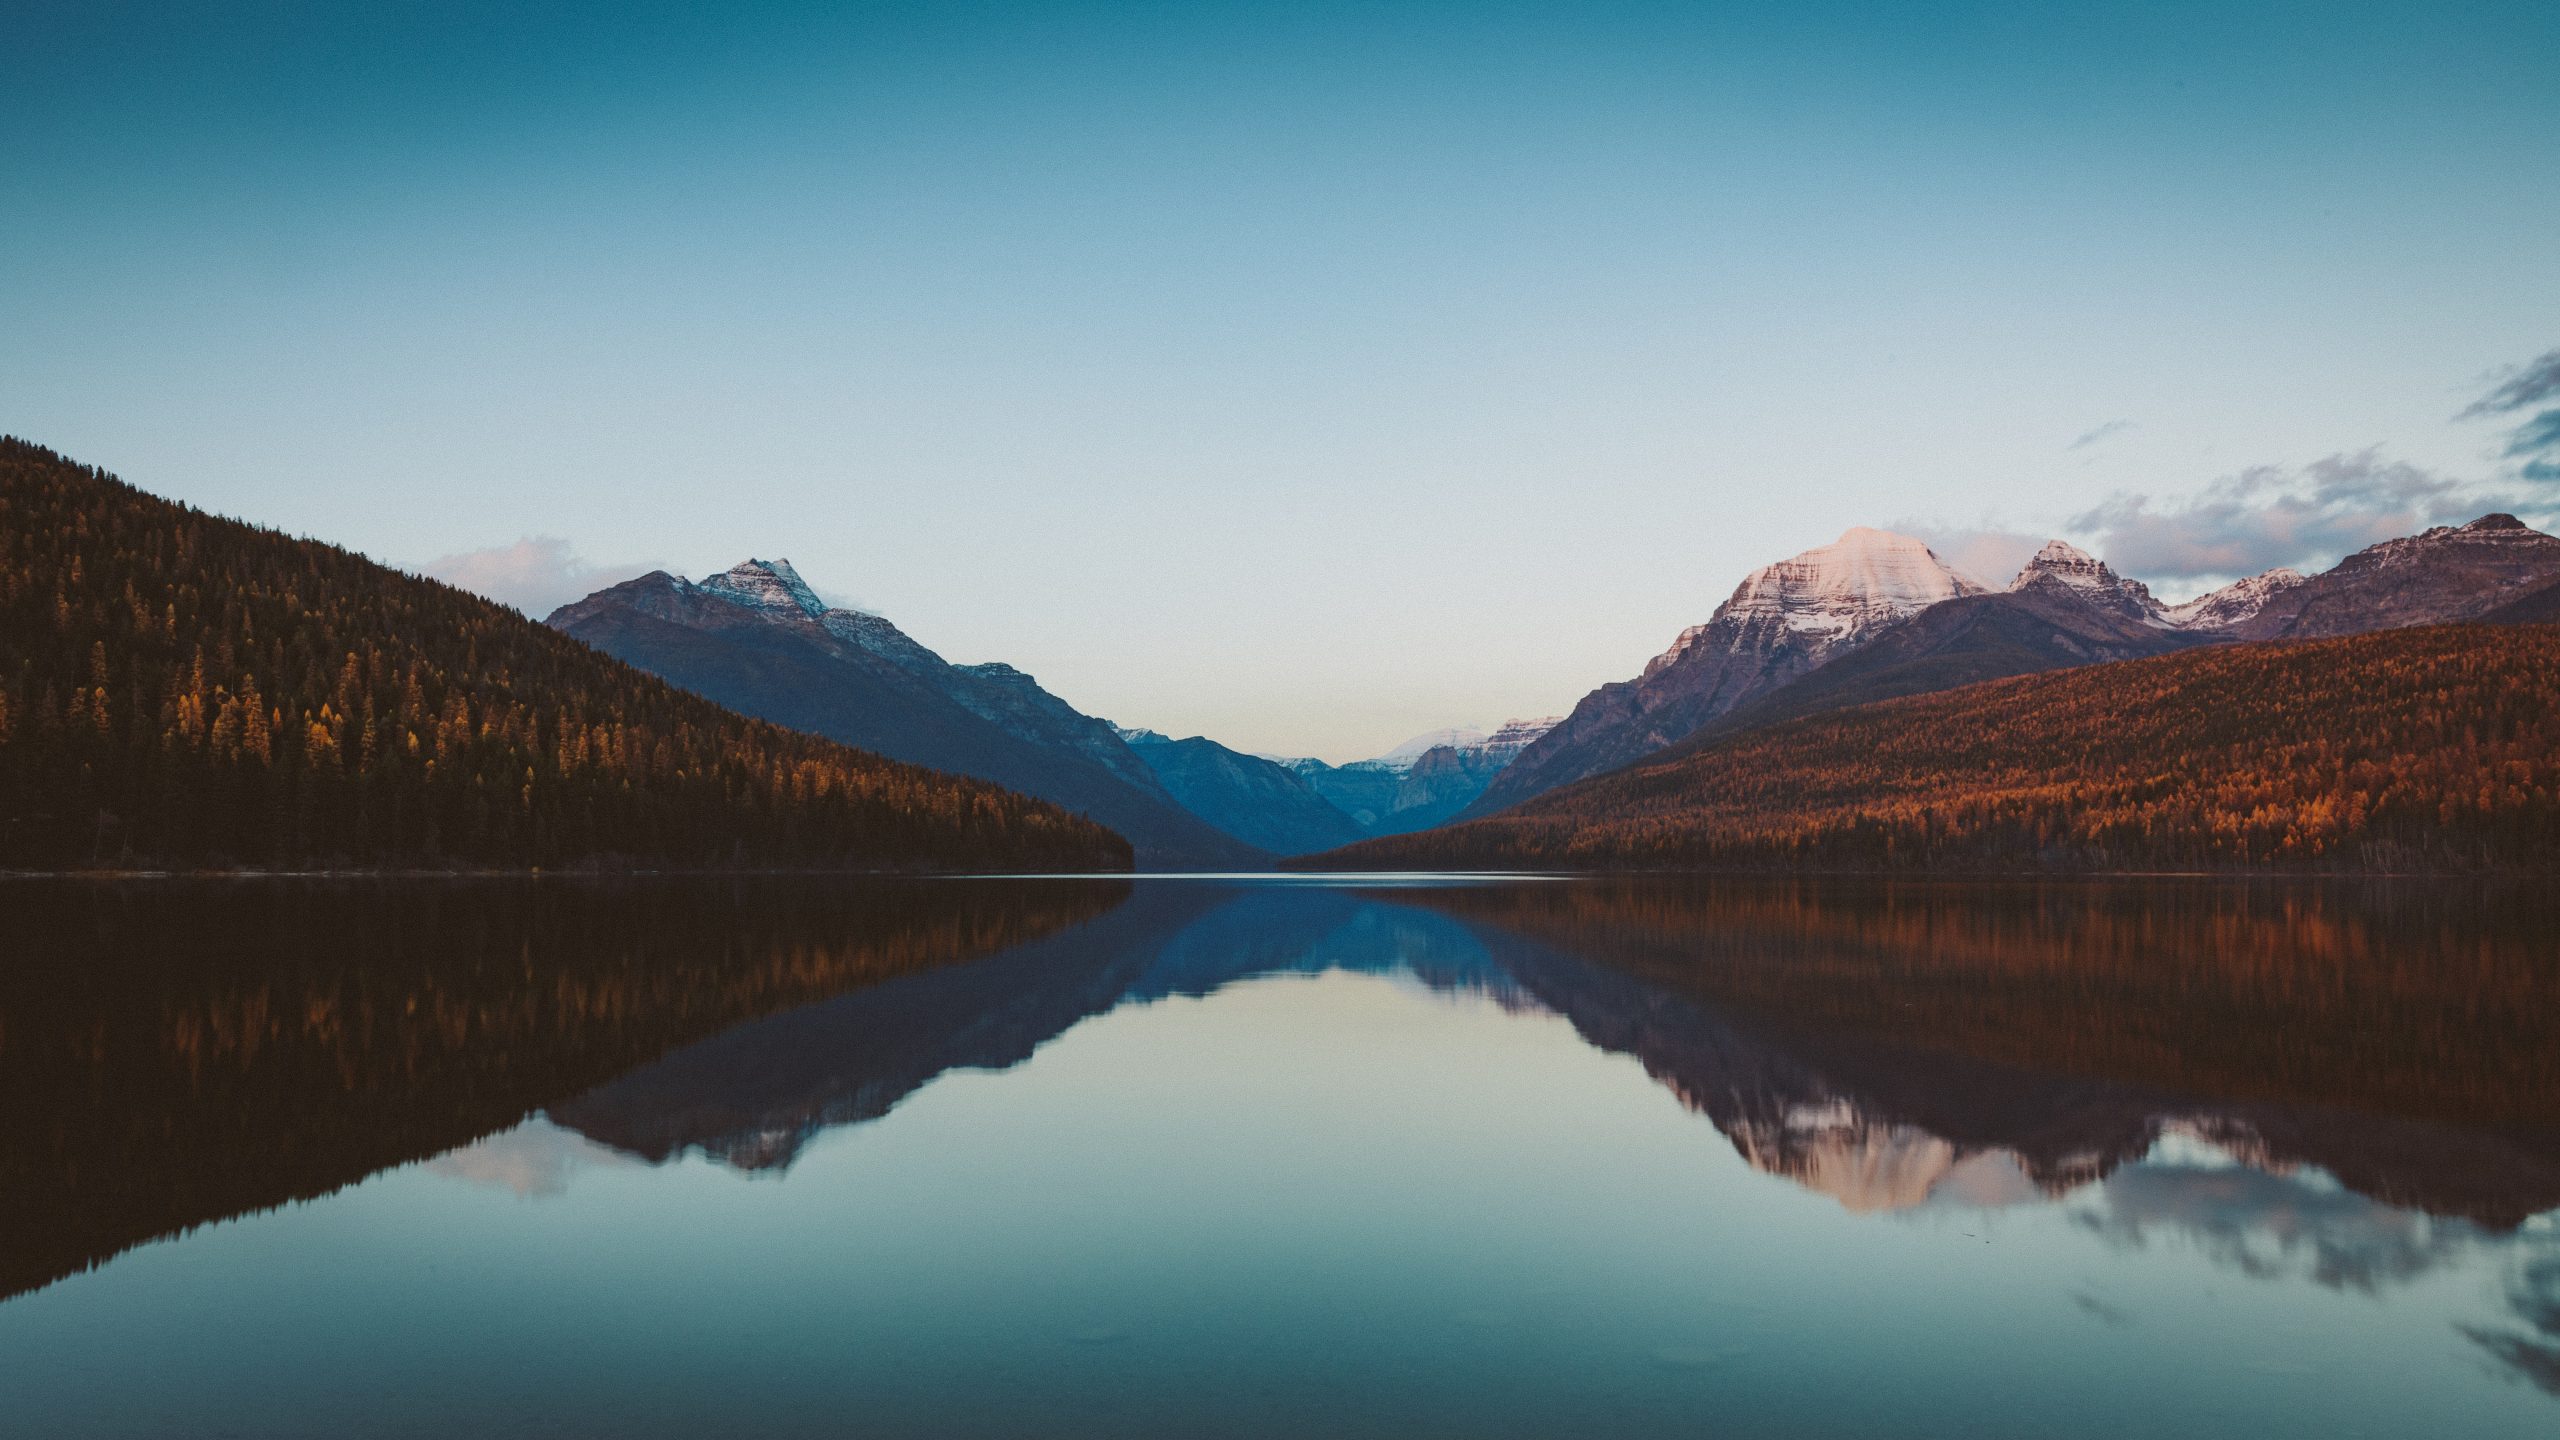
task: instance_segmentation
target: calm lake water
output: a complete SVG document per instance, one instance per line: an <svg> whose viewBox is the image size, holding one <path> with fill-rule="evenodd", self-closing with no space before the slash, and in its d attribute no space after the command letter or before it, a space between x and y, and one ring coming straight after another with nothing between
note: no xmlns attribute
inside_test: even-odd
<svg viewBox="0 0 2560 1440"><path fill-rule="evenodd" d="M2542 896L2458 886L2180 883L1977 886L1305 879L0 885L0 1432L33 1436L1229 1436L2548 1436L2560 1433L2560 910Z"/></svg>

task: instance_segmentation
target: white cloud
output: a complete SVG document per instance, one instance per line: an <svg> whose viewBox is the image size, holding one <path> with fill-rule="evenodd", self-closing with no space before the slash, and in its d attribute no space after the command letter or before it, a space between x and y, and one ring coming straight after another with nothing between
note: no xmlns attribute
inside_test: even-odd
<svg viewBox="0 0 2560 1440"><path fill-rule="evenodd" d="M2167 500L2148 495L2121 493L2067 521L2068 531L2093 537L2092 549L2124 575L2172 580L2247 576L2279 566L2316 570L2371 544L2446 523L2460 523L2494 510L2524 508L2514 499L2369 451L2329 456L2305 466L2258 466L2216 481L2191 496Z"/></svg>
<svg viewBox="0 0 2560 1440"><path fill-rule="evenodd" d="M578 555L567 540L554 536L533 536L506 545L442 556L422 567L422 573L521 610L537 619L596 591L660 568L646 563L591 564Z"/></svg>
<svg viewBox="0 0 2560 1440"><path fill-rule="evenodd" d="M1917 520L1896 521L1888 528L1924 540L1940 558L1961 573L1994 588L2004 588L2051 536L2037 535L1989 524L1967 527Z"/></svg>

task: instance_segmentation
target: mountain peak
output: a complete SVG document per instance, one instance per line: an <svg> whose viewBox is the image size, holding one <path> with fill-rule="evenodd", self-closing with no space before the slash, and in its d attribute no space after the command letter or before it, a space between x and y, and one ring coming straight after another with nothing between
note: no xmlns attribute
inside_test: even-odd
<svg viewBox="0 0 2560 1440"><path fill-rule="evenodd" d="M2513 514L2502 512L2492 512L2459 527L2461 531L2474 533L2504 530L2527 530L2531 528Z"/></svg>
<svg viewBox="0 0 2560 1440"><path fill-rule="evenodd" d="M2008 588L2013 593L2035 589L2066 592L2102 608L2147 623L2161 623L2162 608L2142 583L2121 577L2107 564L2067 541L2050 539L2020 571Z"/></svg>
<svg viewBox="0 0 2560 1440"><path fill-rule="evenodd" d="M2254 616L2275 596L2305 583L2307 577L2290 567L2280 567L2241 580L2163 611L2163 617L2174 627L2192 630L2219 630L2234 626Z"/></svg>
<svg viewBox="0 0 2560 1440"><path fill-rule="evenodd" d="M700 582L698 588L747 607L777 614L796 614L813 620L825 614L829 608L800 577L787 559L765 560L751 558Z"/></svg>
<svg viewBox="0 0 2560 1440"><path fill-rule="evenodd" d="M1372 758L1374 762L1399 771L1408 769L1423 755L1433 749L1443 747L1463 747L1481 744L1487 739L1484 731L1471 726L1456 726L1437 729L1412 737L1379 756Z"/></svg>

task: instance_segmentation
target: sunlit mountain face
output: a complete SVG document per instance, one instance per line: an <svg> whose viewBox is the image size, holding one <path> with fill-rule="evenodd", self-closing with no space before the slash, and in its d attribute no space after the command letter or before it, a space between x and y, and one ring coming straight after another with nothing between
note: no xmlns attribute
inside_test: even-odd
<svg viewBox="0 0 2560 1440"><path fill-rule="evenodd" d="M1293 1424L1316 1414L1283 1351L1356 1342L1326 1327L1437 1295L1475 1317L1485 1276L1510 1275L1586 1328L1504 1352L1564 1366L1653 1357L1627 1394L1636 1429L1674 1429L1670 1377L1714 1373L1748 1408L1807 1382L1748 1335L1801 1324L1853 1348L1903 1334L1933 1306L2050 1307L2053 1385L2090 1384L2170 1359L2154 1327L2298 1326L2390 1348L2433 1336L2418 1396L2466 1395L2487 1435L2560 1398L2560 985L2549 900L2495 887L2164 882L1924 885L1362 878L1358 881L963 881L8 888L0 897L25 944L0 982L2 1356L54 1356L131 1303L187 1307L201 1276L231 1276L241 1306L292 1308L310 1285L335 1285L337 1325L375 1323L345 1296L446 1282L405 1268L452 1246L574 1250L574 1283L619 1289L672 1266L709 1297L648 1321L672 1347L712 1317L770 1313L882 1331L883 1356L929 1335L1008 1367L1006 1325L1099 1285L1117 1296L1077 1369L1021 1382L1062 1403L1248 1343ZM2305 1426L2336 1413L2315 1360L2232 1358L2234 1395L2258 1384ZM1434 1350L1362 1391L1382 1418L1472 1369ZM1728 1316L1742 1338L1665 1342L1640 1315ZM1281 1298L1212 1324L1201 1285ZM789 1368L772 1403L815 1404L834 1386ZM1140 1434L1206 1422L1173 1388ZM862 1371L893 1416L913 1373ZM1512 1399L1554 1419L1589 1401L1546 1390ZM652 1429L607 1388L600 1413ZM1393 1428L1355 1401L1350 1432Z"/></svg>

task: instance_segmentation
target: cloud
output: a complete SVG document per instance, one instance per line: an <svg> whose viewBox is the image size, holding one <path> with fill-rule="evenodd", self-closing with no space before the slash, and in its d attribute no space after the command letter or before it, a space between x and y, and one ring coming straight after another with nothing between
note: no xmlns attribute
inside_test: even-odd
<svg viewBox="0 0 2560 1440"><path fill-rule="evenodd" d="M2070 443L2066 448L2074 451L2087 448L2135 427L2135 422L2123 418L2106 422L2085 433Z"/></svg>
<svg viewBox="0 0 2560 1440"><path fill-rule="evenodd" d="M2098 1186L2094 1200L2071 1212L2072 1223L2122 1249L2146 1249L2155 1233L2177 1233L2216 1264L2260 1280L2301 1279L2332 1289L2377 1293L2393 1285L2405 1285L2500 1240L2464 1220L2426 1217L2366 1198L2306 1173L2275 1174L2244 1166L2150 1161L2117 1171Z"/></svg>
<svg viewBox="0 0 2560 1440"><path fill-rule="evenodd" d="M2505 454L2510 457L2530 456L2553 450L2560 450L2560 407L2544 411L2521 425L2512 433Z"/></svg>
<svg viewBox="0 0 2560 1440"><path fill-rule="evenodd" d="M2560 397L2560 350L2551 351L2528 363L2458 415L2457 420L2512 414ZM2510 433L2503 457L2524 461L2520 473L2524 479L2541 484L2560 484L2560 407L2554 405L2517 424Z"/></svg>
<svg viewBox="0 0 2560 1440"><path fill-rule="evenodd" d="M1967 576L1996 588L2005 586L2050 537L2007 529L1987 522L1976 526L1952 526L1930 521L1907 519L1895 522L1887 528L1922 539L1946 563Z"/></svg>
<svg viewBox="0 0 2560 1440"><path fill-rule="evenodd" d="M2466 1325L2456 1327L2523 1379L2560 1398L2560 1251L2527 1261L2507 1287L2507 1302L2526 1331L2502 1331Z"/></svg>
<svg viewBox="0 0 2560 1440"><path fill-rule="evenodd" d="M2560 350L2553 350L2528 363L2483 397L2459 413L2455 419L2464 420L2514 412L2560 396Z"/></svg>
<svg viewBox="0 0 2560 1440"><path fill-rule="evenodd" d="M538 619L586 595L660 567L644 563L596 565L578 556L567 540L554 536L534 536L510 544L443 556L423 566L424 574L519 609Z"/></svg>
<svg viewBox="0 0 2560 1440"><path fill-rule="evenodd" d="M2069 531L2095 537L2094 548L2120 573L2173 580L2246 576L2279 566L2314 569L2361 548L2438 524L2465 521L2498 508L2534 508L2531 503L2496 495L2371 450L2328 456L2303 467L2258 466L2214 482L2193 496L2165 502L2149 495L2119 494L2067 521Z"/></svg>

